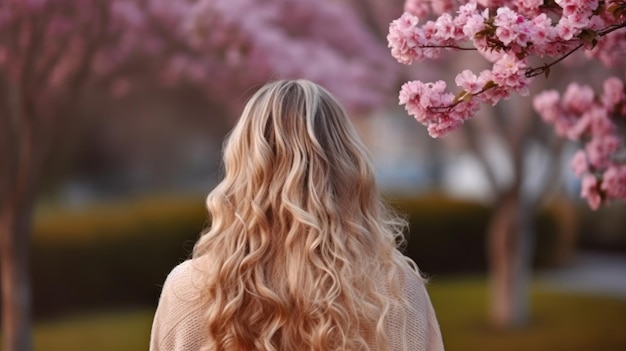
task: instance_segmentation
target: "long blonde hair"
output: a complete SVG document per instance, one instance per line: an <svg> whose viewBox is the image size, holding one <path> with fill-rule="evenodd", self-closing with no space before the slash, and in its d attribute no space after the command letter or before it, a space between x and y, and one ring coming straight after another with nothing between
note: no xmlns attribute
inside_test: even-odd
<svg viewBox="0 0 626 351"><path fill-rule="evenodd" d="M402 280L400 272L411 263L396 249L403 239L404 221L395 216L383 205L377 190L368 154L343 108L325 88L305 80L270 82L252 96L228 139L224 151L225 178L207 197L207 205L212 218L211 227L199 240L194 248L194 258L209 257L211 262L204 290L207 304L206 318L209 340L208 350L384 350L389 348L384 326L391 312L402 314L406 301L401 296Z"/></svg>

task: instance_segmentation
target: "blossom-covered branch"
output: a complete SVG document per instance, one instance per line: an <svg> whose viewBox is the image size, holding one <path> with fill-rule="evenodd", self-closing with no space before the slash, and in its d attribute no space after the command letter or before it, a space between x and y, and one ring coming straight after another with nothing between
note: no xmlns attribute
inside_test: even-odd
<svg viewBox="0 0 626 351"><path fill-rule="evenodd" d="M483 103L494 105L513 94L528 95L532 79L539 75L548 76L552 67L582 48L588 56L608 65L621 62L626 51L626 2L613 0L508 0L498 1L499 7L486 0L470 1L460 6L453 17L454 4L449 0L429 1L411 0L406 3L407 12L391 23L387 39L392 56L401 63L408 64L425 59L438 59L449 50L475 50L492 64L492 68L476 73L465 69L455 77L455 82L461 91L455 94L449 92L444 81L431 82L409 81L402 86L398 100L411 115L427 127L430 136L439 137L459 127L466 120L475 115ZM610 199L626 199L626 170L613 159L621 144L611 118L624 117L623 100L617 99L615 89L618 79L614 77L609 84L612 104L606 105L606 95L594 98L595 114L602 106L605 125L613 125L602 133L593 128L579 135L586 135L585 158L590 166L583 172L579 169L578 174L583 177L583 196L587 197L592 207L597 208L602 201ZM529 62L533 58L553 58L549 62L534 68ZM538 106L546 110L545 96L554 97L555 91L549 95L540 95L537 110L544 115ZM584 114L591 112L579 110L577 115L569 114L566 119L587 120ZM440 17L420 23L420 18L427 18L430 8ZM543 118L554 122L557 117ZM598 157L606 161L598 163ZM603 155L597 156L596 151Z"/></svg>
<svg viewBox="0 0 626 351"><path fill-rule="evenodd" d="M553 125L557 135L580 143L583 147L576 152L572 160L572 167L576 175L582 178L582 184L581 195L586 198L591 208L596 209L604 202L615 199L626 199L626 166L623 159L619 159L620 146L621 142L614 119L623 118L626 114L626 95L623 81L615 77L606 79L603 85L603 91L601 95L596 95L591 87L574 83L570 84L562 96L555 90L546 91L536 96L533 102L535 109L540 115L544 121Z"/></svg>

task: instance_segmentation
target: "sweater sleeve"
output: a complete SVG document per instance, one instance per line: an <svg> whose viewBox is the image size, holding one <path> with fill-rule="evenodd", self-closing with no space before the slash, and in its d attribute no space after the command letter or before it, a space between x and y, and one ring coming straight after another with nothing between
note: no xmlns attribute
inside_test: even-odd
<svg viewBox="0 0 626 351"><path fill-rule="evenodd" d="M206 332L202 324L204 310L200 301L200 293L198 281L198 272L192 265L192 261L185 261L173 269L165 281L153 321L150 340L150 351L193 351L200 350L205 340L203 336Z"/></svg>
<svg viewBox="0 0 626 351"><path fill-rule="evenodd" d="M438 321L423 280L412 272L404 271L404 296L407 301L409 306L405 311L404 318L400 318L392 313L389 321L388 332L391 350L440 351L444 351L444 346Z"/></svg>
<svg viewBox="0 0 626 351"><path fill-rule="evenodd" d="M413 279L408 279L407 284L409 302L412 304L413 308L409 310L408 317L408 325L409 335L415 337L416 335L422 344L409 347L410 350L438 351L443 351L444 347L439 324L429 296L423 281L420 278L412 276Z"/></svg>

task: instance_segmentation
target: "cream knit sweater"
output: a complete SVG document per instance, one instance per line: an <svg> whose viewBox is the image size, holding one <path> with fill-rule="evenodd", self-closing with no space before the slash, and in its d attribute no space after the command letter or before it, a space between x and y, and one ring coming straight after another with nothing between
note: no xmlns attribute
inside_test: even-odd
<svg viewBox="0 0 626 351"><path fill-rule="evenodd" d="M174 268L165 281L153 322L150 344L150 351L193 351L200 350L206 339L206 328L202 325L204 311L199 301L201 272L194 261L188 260ZM405 294L412 307L407 312L407 322L404 326L402 321L391 317L388 323L387 329L392 351L403 350L400 335L404 334L407 345L407 350L424 351L439 351L444 350L439 326L431 303L423 282L412 274L405 274L409 278L406 283Z"/></svg>

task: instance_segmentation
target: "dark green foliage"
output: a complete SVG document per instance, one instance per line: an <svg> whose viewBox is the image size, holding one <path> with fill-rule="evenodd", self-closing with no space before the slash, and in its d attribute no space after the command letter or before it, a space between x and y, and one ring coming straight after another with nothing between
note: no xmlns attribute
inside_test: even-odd
<svg viewBox="0 0 626 351"><path fill-rule="evenodd" d="M36 314L47 315L70 311L116 306L155 305L160 292L160 287L169 271L189 256L195 241L205 226L207 217L201 199L185 200L158 199L154 201L129 205L109 206L71 213L47 213L39 217L36 222L32 261L34 284L34 303Z"/></svg>
<svg viewBox="0 0 626 351"><path fill-rule="evenodd" d="M483 272L487 268L486 245L486 234L491 214L490 208L482 204L439 196L429 196L415 199L389 200L389 204L399 213L406 214L410 228L407 236L408 242L405 253L416 261L422 271L428 274L473 272ZM535 227L537 231L536 240L536 254L534 260L536 266L544 266L553 264L552 256L558 244L558 230L557 219L546 210L536 217Z"/></svg>
<svg viewBox="0 0 626 351"><path fill-rule="evenodd" d="M581 207L579 220L580 224L580 234L579 247L586 250L603 251L618 254L626 254L626 204L616 202L595 211L590 210L586 205Z"/></svg>
<svg viewBox="0 0 626 351"><path fill-rule="evenodd" d="M178 263L189 257L194 243L207 225L208 218L202 199L160 198L122 204L113 204L89 208L78 211L41 211L36 219L32 261L35 311L38 316L48 316L64 312L127 306L155 306L160 292L160 287L169 271ZM484 233L491 213L487 206L440 197L401 200L390 200L390 204L399 212L406 214L411 226L406 253L415 259L422 270L428 274L484 271L486 266ZM556 244L556 225L551 216L539 216L538 262L546 264Z"/></svg>

